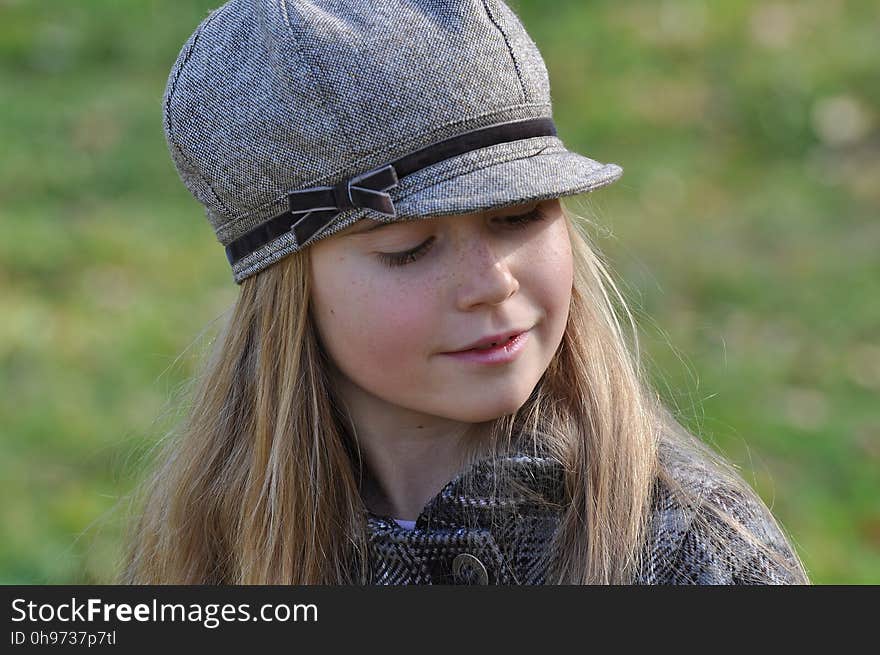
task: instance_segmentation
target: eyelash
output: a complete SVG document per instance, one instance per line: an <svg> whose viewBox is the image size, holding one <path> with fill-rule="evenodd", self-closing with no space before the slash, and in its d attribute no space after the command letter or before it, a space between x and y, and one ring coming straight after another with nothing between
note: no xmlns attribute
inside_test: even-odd
<svg viewBox="0 0 880 655"><path fill-rule="evenodd" d="M430 248L435 238L436 237L432 237L414 249L406 252L387 254L382 253L378 255L379 259L389 267L403 266L417 260L423 254ZM526 214L516 216L506 217L503 221L513 229L522 229L532 223L540 221L546 217L539 207Z"/></svg>

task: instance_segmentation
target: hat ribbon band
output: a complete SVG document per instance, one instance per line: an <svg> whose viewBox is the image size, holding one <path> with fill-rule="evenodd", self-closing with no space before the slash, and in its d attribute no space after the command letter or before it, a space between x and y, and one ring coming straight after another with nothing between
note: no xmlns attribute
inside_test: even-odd
<svg viewBox="0 0 880 655"><path fill-rule="evenodd" d="M369 209L382 215L394 217L396 213L393 202L387 190L398 186L399 179L446 159L474 150L506 142L541 136L556 136L557 132L552 117L496 124L474 130L437 142L390 163L354 177L343 180L333 186L321 186L288 192L288 210L251 230L226 246L226 253L230 264L234 264L261 247L289 231L293 232L300 247L329 226L341 211L357 208Z"/></svg>

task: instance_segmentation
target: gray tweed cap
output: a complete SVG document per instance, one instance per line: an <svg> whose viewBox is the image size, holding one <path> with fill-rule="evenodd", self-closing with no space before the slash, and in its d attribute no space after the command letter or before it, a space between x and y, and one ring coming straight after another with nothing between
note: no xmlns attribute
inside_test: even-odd
<svg viewBox="0 0 880 655"><path fill-rule="evenodd" d="M623 170L568 150L557 135L553 122L548 74L539 50L512 9L500 0L232 0L209 14L185 43L171 71L164 97L164 130L172 158L185 185L203 206L219 241L224 247L237 284L288 255L363 218L391 221L466 213L590 191L619 179Z"/></svg>

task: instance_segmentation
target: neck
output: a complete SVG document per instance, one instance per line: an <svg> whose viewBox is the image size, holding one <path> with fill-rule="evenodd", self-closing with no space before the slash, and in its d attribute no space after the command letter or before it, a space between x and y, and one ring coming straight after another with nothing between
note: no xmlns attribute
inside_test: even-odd
<svg viewBox="0 0 880 655"><path fill-rule="evenodd" d="M468 464L467 450L462 443L463 434L459 432L428 435L418 430L408 436L399 435L379 441L362 435L362 445L365 452L369 473L362 488L362 496L365 504L372 513L409 520L415 520L429 500L435 496L447 482L457 475Z"/></svg>
<svg viewBox="0 0 880 655"><path fill-rule="evenodd" d="M366 469L360 492L367 509L376 514L410 520L416 519L427 502L482 452L486 444L486 423L469 423L410 411L384 403L354 385L344 376L338 375L334 385L339 391L340 403L345 407L349 429L354 436Z"/></svg>

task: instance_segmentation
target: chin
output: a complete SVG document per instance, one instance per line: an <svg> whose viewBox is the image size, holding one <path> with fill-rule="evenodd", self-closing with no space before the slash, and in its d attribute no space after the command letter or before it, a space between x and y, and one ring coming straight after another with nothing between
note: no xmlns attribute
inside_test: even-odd
<svg viewBox="0 0 880 655"><path fill-rule="evenodd" d="M494 420L502 416L512 414L518 411L528 399L528 395L524 395L526 396L513 398L506 402L499 402L498 398L492 399L492 401L478 404L460 405L455 417L450 417L462 422L475 423L480 423Z"/></svg>

